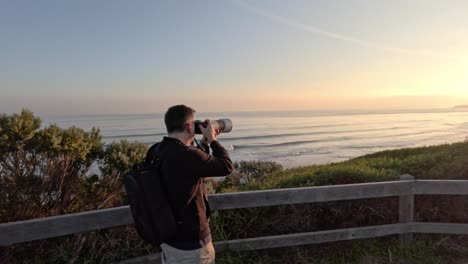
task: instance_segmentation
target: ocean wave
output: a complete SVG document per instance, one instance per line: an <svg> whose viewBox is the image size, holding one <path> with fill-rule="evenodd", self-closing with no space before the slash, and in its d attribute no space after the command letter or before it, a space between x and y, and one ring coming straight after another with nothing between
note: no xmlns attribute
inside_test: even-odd
<svg viewBox="0 0 468 264"><path fill-rule="evenodd" d="M338 138L319 139L311 140L295 141L291 141L279 143L262 145L257 145L253 144L247 145L233 145L233 149L261 148L276 147L286 146L290 146L314 143L331 142L344 141L365 139L369 137L336 137ZM434 130L430 131L427 131L410 133L406 133L389 135L372 137L372 139L392 138L399 137L415 135L430 134L437 132L446 132L443 130ZM383 145L357 145L345 146L345 148L356 149L366 148L387 147L391 147L396 145L394 144L387 144ZM400 146L404 146L408 144L403 144Z"/></svg>
<svg viewBox="0 0 468 264"><path fill-rule="evenodd" d="M294 141L279 143L274 144L258 145L233 145L234 150L237 149L255 148L262 147L260 148L270 147L274 147L289 146L307 144L311 143L326 142L342 141L355 139L351 137L340 137L338 138L329 139L315 140Z"/></svg>
<svg viewBox="0 0 468 264"><path fill-rule="evenodd" d="M250 139L262 139L277 138L293 136L317 135L326 134L339 134L344 133L365 132L382 131L391 130L404 129L409 127L391 127L391 128L369 129L346 130L338 131L327 131L311 132L297 133L275 134L270 135L248 136L225 138L226 141L249 140Z"/></svg>
<svg viewBox="0 0 468 264"><path fill-rule="evenodd" d="M425 131L409 133L398 134L382 136L374 137L375 138L384 138L397 137L408 136L415 135L430 134L438 132L446 132L446 130L432 130L430 131Z"/></svg>
<svg viewBox="0 0 468 264"><path fill-rule="evenodd" d="M398 148L407 146L409 144L392 144L388 143L390 144L385 144L367 145L352 145L342 146L339 148L344 149L371 149L390 148Z"/></svg>

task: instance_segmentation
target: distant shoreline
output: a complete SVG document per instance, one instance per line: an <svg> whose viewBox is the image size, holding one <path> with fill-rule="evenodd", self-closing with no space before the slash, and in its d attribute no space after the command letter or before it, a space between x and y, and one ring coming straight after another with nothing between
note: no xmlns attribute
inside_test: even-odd
<svg viewBox="0 0 468 264"><path fill-rule="evenodd" d="M459 106L455 106L451 109L463 109L468 110L468 105L457 105Z"/></svg>

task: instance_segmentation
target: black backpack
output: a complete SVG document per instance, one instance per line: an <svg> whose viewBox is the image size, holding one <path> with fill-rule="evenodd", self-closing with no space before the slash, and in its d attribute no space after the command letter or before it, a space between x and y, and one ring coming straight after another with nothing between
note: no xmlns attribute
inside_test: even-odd
<svg viewBox="0 0 468 264"><path fill-rule="evenodd" d="M172 209L169 203L163 177L160 171L161 160L159 158L160 143L149 149L145 162L135 165L133 169L125 175L123 180L127 194L130 207L137 231L141 238L147 242L155 245L159 245L168 241L175 236L177 229L177 223Z"/></svg>

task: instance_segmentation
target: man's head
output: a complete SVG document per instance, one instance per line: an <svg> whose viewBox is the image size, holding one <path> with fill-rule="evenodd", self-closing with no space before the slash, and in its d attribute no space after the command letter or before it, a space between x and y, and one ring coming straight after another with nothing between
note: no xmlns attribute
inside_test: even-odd
<svg viewBox="0 0 468 264"><path fill-rule="evenodd" d="M165 123L168 134L184 134L188 137L194 137L195 133L194 120L194 116L195 110L187 106L183 105L177 105L169 108L165 114Z"/></svg>

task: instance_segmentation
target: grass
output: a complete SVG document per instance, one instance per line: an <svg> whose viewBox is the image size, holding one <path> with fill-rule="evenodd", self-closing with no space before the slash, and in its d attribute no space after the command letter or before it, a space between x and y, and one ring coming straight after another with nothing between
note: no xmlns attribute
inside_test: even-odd
<svg viewBox="0 0 468 264"><path fill-rule="evenodd" d="M468 142L459 143L427 147L392 150L380 152L338 163L302 167L285 170L280 170L268 176L258 180L254 180L245 185L234 186L220 190L220 192L230 192L297 187L343 184L392 180L396 180L400 175L408 173L419 179L455 179L468 178Z"/></svg>
<svg viewBox="0 0 468 264"><path fill-rule="evenodd" d="M408 173L419 179L468 179L468 141L454 144L427 147L392 150L375 153L339 163L303 167L277 171L266 176L252 179L245 185L228 186L217 191L224 192L239 192L243 191L343 184L397 180L400 175ZM221 240L293 233L394 223L398 220L397 198L383 198L354 201L347 201L236 210L218 212L212 219L212 224L215 240ZM418 236L412 245L401 245L396 237L315 245L248 252L232 252L220 253L218 257L221 263L439 263L463 263L468 260L468 248L462 236L456 239L452 236ZM468 222L468 197L460 196L416 196L416 221Z"/></svg>
<svg viewBox="0 0 468 264"><path fill-rule="evenodd" d="M231 252L218 254L217 259L221 263L305 263L324 264L335 263L344 264L349 263L372 264L410 263L413 264L433 264L464 263L468 260L466 250L462 252L454 248L450 248L451 244L443 244L442 242L450 243L447 238L439 239L437 243L432 242L433 238L418 238L412 243L408 245L402 245L397 238L374 239L370 239L358 241L339 242L330 244L315 245L298 247L294 247L276 250L268 250L253 252Z"/></svg>

